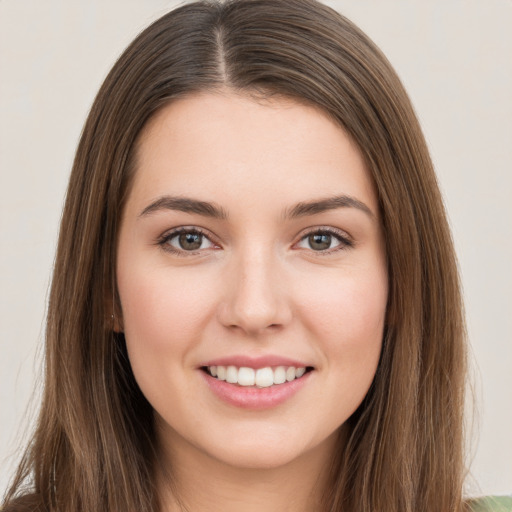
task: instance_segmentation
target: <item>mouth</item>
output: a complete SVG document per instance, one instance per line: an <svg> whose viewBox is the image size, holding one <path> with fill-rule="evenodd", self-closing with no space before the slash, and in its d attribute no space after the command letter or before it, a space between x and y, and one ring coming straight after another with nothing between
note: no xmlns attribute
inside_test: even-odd
<svg viewBox="0 0 512 512"><path fill-rule="evenodd" d="M239 367L231 365L227 366L219 365L214 366L204 366L200 369L212 378L242 387L257 388L265 388L276 387L302 378L306 374L313 371L313 367L278 366L274 367L269 366L261 368Z"/></svg>

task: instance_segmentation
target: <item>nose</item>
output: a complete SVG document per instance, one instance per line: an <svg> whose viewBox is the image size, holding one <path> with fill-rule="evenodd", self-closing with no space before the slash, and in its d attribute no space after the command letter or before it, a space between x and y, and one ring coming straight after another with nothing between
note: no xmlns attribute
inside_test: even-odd
<svg viewBox="0 0 512 512"><path fill-rule="evenodd" d="M261 251L253 253L235 259L226 271L226 279L222 287L224 292L222 301L219 305L218 318L223 325L233 330L239 330L250 336L259 335L269 330L282 328L289 323L292 317L292 312L283 276L276 257L269 251Z"/></svg>

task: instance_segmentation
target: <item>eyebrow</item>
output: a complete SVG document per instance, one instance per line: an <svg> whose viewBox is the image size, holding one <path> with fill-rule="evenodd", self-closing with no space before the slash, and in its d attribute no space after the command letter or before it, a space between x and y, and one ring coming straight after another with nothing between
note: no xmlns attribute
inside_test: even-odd
<svg viewBox="0 0 512 512"><path fill-rule="evenodd" d="M219 219L226 219L228 216L226 211L222 208L212 203L185 197L169 196L164 196L157 199L146 207L138 217L142 217L161 210L173 210L196 214L207 217Z"/></svg>
<svg viewBox="0 0 512 512"><path fill-rule="evenodd" d="M331 197L304 202L300 202L290 209L286 210L284 214L285 218L295 218L313 215L341 208L355 208L363 212L373 219L375 215L367 205L361 201L349 195L340 195Z"/></svg>
<svg viewBox="0 0 512 512"><path fill-rule="evenodd" d="M227 212L221 207L213 203L185 197L171 196L166 195L157 199L150 204L140 213L139 217L143 217L158 211L167 210L181 211L187 213L197 214L206 217L224 220L228 218ZM365 213L373 219L375 215L366 204L355 198L347 195L341 195L332 197L313 200L305 202L300 202L291 208L285 210L284 215L284 219L290 219L314 215L331 210L342 208L355 208Z"/></svg>

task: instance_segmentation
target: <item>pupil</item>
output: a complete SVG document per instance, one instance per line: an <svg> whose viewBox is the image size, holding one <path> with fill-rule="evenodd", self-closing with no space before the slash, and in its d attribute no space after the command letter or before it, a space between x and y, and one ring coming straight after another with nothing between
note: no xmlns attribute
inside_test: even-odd
<svg viewBox="0 0 512 512"><path fill-rule="evenodd" d="M312 249L317 250L324 250L329 248L331 244L331 235L327 234L314 234L309 236L309 243Z"/></svg>
<svg viewBox="0 0 512 512"><path fill-rule="evenodd" d="M179 243L182 248L186 250L196 250L200 248L202 243L202 235L195 233L185 233L179 235Z"/></svg>

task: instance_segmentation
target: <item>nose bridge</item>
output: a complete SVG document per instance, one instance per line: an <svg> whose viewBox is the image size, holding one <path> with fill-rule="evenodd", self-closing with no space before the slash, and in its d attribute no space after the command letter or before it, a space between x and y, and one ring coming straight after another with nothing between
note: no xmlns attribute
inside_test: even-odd
<svg viewBox="0 0 512 512"><path fill-rule="evenodd" d="M278 276L282 275L278 258L272 247L249 244L235 255L232 262L229 266L228 289L223 306L223 315L222 322L227 326L240 328L248 333L257 333L269 327L275 327L285 324L289 319L290 313L283 287L283 282Z"/></svg>

